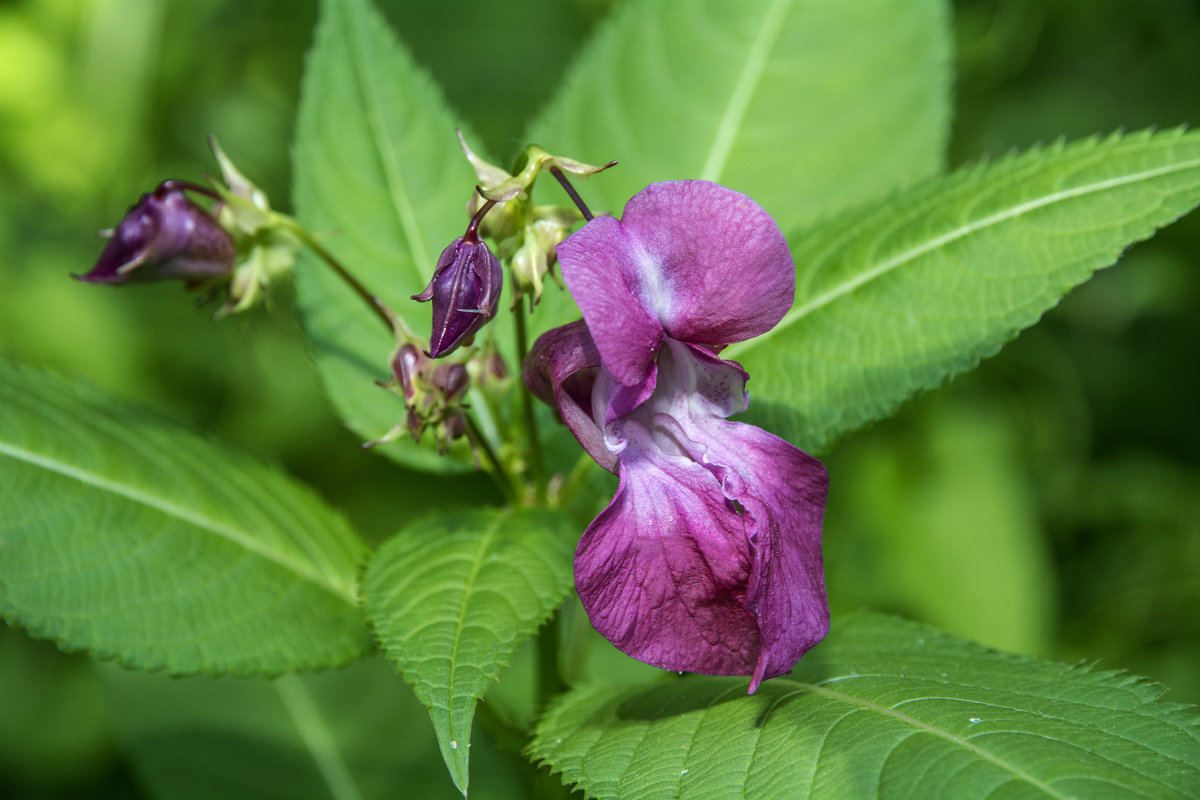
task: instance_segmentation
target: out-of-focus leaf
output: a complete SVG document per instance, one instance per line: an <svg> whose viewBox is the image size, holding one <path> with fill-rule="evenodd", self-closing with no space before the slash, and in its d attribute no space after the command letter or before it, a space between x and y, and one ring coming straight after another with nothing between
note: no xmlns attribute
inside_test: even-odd
<svg viewBox="0 0 1200 800"><path fill-rule="evenodd" d="M1056 612L1053 575L1029 477L1020 459L1022 451L1018 423L970 395L962 396L951 389L917 400L893 425L889 423L839 446L826 463L839 484L826 515L826 568L831 597L843 608L884 608L915 617L946 631L1006 650L1039 655L1047 652Z"/></svg>
<svg viewBox="0 0 1200 800"><path fill-rule="evenodd" d="M1002 654L918 625L874 614L836 622L829 638L805 658L791 675L764 682L755 695L747 696L745 679L689 678L646 689L578 688L555 703L540 723L531 751L590 797L632 799L666 797L711 800L726 798L853 800L866 797L1009 798L1192 798L1200 791L1200 718L1195 709L1159 701L1163 688L1124 673L1104 672Z"/></svg>
<svg viewBox="0 0 1200 800"><path fill-rule="evenodd" d="M497 512L477 510L429 516L410 524L380 549L368 567L363 586L365 607L386 652L414 688L419 699L428 706L444 760L457 787L466 795L472 722L477 701L511 661L519 644L551 616L571 587L571 556L577 536L562 514L533 510Z"/></svg>
<svg viewBox="0 0 1200 800"><path fill-rule="evenodd" d="M295 200L300 219L364 285L419 332L429 331L429 306L408 299L426 286L442 249L466 229L465 206L477 181L453 133L462 124L453 118L433 82L413 61L380 15L366 0L325 0L304 79L294 152ZM327 266L310 257L303 261L298 277L299 300L326 390L346 424L366 441L378 439L404 418L404 406L397 396L374 386L375 381L389 379L393 337L364 301L345 286ZM450 458L437 455L428 436L425 446L416 446L405 436L381 449L403 464L429 471L468 471L473 466L468 446L461 440Z"/></svg>
<svg viewBox="0 0 1200 800"><path fill-rule="evenodd" d="M179 673L268 673L342 663L360 653L366 636L356 597L356 572L364 547L345 521L313 493L280 473L119 404L88 387L18 367L0 364L0 507L6 511L0 538L0 613L38 638L54 638L65 650L85 650L100 658L116 658L128 666Z"/></svg>
<svg viewBox="0 0 1200 800"><path fill-rule="evenodd" d="M113 727L138 776L156 800L380 800L402 796L449 800L458 794L446 784L433 741L423 722L424 713L408 689L382 658L370 658L340 670L270 679L193 678L178 680L108 668L102 671L110 702ZM473 798L524 798L521 768L504 759L483 738L475 756L491 770L491 779Z"/></svg>
<svg viewBox="0 0 1200 800"><path fill-rule="evenodd" d="M723 355L741 362L753 377L750 418L810 450L821 451L838 435L891 413L905 399L974 366L1035 321L1073 287L1116 260L1123 249L1191 210L1200 200L1200 133L1173 130L1061 143L935 179L791 237L798 278L795 305L771 333L727 348Z"/></svg>

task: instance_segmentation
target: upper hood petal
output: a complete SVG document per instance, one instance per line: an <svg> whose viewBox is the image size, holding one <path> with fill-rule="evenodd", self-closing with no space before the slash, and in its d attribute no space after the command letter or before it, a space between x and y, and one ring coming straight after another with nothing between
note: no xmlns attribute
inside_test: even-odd
<svg viewBox="0 0 1200 800"><path fill-rule="evenodd" d="M556 247L562 273L591 330L606 367L622 384L640 381L666 335L681 341L717 347L756 336L773 328L793 304L796 269L783 235L770 215L746 195L708 181L690 180L653 183L628 201L620 221L602 216L593 220Z"/></svg>

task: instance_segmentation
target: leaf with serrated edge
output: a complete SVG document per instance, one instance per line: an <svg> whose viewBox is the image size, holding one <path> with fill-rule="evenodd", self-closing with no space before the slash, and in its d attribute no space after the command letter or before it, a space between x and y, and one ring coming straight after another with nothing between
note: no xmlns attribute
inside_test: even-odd
<svg viewBox="0 0 1200 800"><path fill-rule="evenodd" d="M1200 795L1200 717L1196 710L1157 700L1163 688L1123 673L1096 671L999 653L918 625L879 615L864 615L836 623L828 639L812 651L790 676L765 681L754 696L745 695L745 679L689 678L643 689L592 687L573 690L553 704L539 725L530 752L593 798L759 798L773 800L892 798L1142 798L1186 800Z"/></svg>
<svg viewBox="0 0 1200 800"><path fill-rule="evenodd" d="M518 645L547 620L569 592L572 582L571 557L578 534L563 515L541 510L498 511L475 510L432 515L410 524L382 547L370 564L363 582L364 604L386 653L429 708L444 760L458 789L467 793L470 733L476 702L512 659Z"/></svg>
<svg viewBox="0 0 1200 800"><path fill-rule="evenodd" d="M798 275L796 303L773 332L727 348L722 356L741 362L752 377L750 419L812 451L822 452L836 436L890 414L903 400L977 364L1036 321L1070 289L1117 260L1124 247L1148 237L1200 203L1200 134L1173 130L1085 140L1035 150L939 178L790 237Z"/></svg>
<svg viewBox="0 0 1200 800"><path fill-rule="evenodd" d="M360 654L367 634L356 598L356 571L365 548L344 520L310 491L281 474L170 425L151 420L88 387L26 369L0 364L0 505L7 519L0 533L0 614L40 638L52 638L65 650L86 650L100 659L116 658L128 666L174 673L266 674L342 663Z"/></svg>
<svg viewBox="0 0 1200 800"><path fill-rule="evenodd" d="M942 0L844 0L834 3L803 3L792 0L747 0L738 3L686 0L639 0L627 3L587 46L528 135L549 150L598 164L617 158L619 166L589 180L580 190L594 209L618 214L628 198L652 181L699 178L717 181L752 196L787 231L819 214L828 215L941 170L949 131L952 66L948 9ZM538 331L579 317L566 294L550 288L533 321ZM543 196L565 203L550 181Z"/></svg>
<svg viewBox="0 0 1200 800"><path fill-rule="evenodd" d="M452 116L435 85L402 47L381 15L365 0L324 0L303 83L294 152L295 200L299 218L361 283L422 334L430 329L429 306L409 299L425 288L442 249L467 228L466 206L477 180L461 151L453 131L463 125ZM298 299L326 390L348 427L365 440L376 440L403 419L404 407L399 397L372 384L389 378L393 338L369 307L316 258L306 256L297 275ZM469 446L460 440L449 457L438 456L429 437L422 447L403 436L379 450L409 466L436 472L467 471L472 465Z"/></svg>

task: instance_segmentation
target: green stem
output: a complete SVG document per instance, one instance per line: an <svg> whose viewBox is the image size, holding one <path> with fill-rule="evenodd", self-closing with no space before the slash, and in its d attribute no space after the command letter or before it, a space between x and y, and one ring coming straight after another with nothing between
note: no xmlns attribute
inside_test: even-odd
<svg viewBox="0 0 1200 800"><path fill-rule="evenodd" d="M391 333L398 325L404 333L410 333L402 319L388 308L377 296L372 293L361 283L322 245L306 230L290 218L284 217L286 221L285 226L328 265L372 310Z"/></svg>
<svg viewBox="0 0 1200 800"><path fill-rule="evenodd" d="M537 641L538 673L537 698L539 714L543 712L551 699L561 693L567 688L562 676L560 668L561 631L560 614L556 614L539 633Z"/></svg>
<svg viewBox="0 0 1200 800"><path fill-rule="evenodd" d="M522 413L528 440L531 478L538 494L539 500L544 499L544 467L534 405L534 398L526 386L521 393ZM515 330L518 361L518 369L522 368L528 354L528 341L524 305L518 303L515 313Z"/></svg>
<svg viewBox="0 0 1200 800"><path fill-rule="evenodd" d="M398 329L407 337L416 338L402 318L396 314L372 293L339 262L336 257L295 220L279 214L282 226L294 234L337 274L370 308L392 334ZM505 469L488 439L483 435L471 414L465 413L468 435L473 443L482 451L502 489L514 504L519 503L520 493L514 481ZM490 206L490 202L478 215L479 220Z"/></svg>
<svg viewBox="0 0 1200 800"><path fill-rule="evenodd" d="M480 430L472 415L464 413L469 441L478 447L491 467L491 471L508 499L515 506L520 504L522 495L515 482L505 469L501 461L489 441Z"/></svg>

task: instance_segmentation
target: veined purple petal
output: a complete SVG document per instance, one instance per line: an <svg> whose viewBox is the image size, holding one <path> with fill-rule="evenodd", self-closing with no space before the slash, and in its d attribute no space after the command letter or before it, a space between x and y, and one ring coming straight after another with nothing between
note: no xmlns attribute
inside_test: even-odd
<svg viewBox="0 0 1200 800"><path fill-rule="evenodd" d="M597 217L555 247L563 276L588 325L606 367L619 383L632 386L643 383L664 338L663 328L652 306L647 303L637 245L617 220L611 217Z"/></svg>
<svg viewBox="0 0 1200 800"><path fill-rule="evenodd" d="M764 679L784 674L829 630L820 542L827 476L821 463L764 430L723 418L745 407L745 374L737 364L723 361L705 349L668 339L659 357L659 381L652 397L617 423L625 446L619 457L620 488L612 503L590 526L576 552L576 586L595 627L625 653L667 669L751 676L750 692Z"/></svg>
<svg viewBox="0 0 1200 800"><path fill-rule="evenodd" d="M709 181L691 180L653 183L628 201L620 221L603 217L595 219L557 246L557 253L564 277L590 328L607 369L626 386L640 381L666 335L677 340L717 347L756 336L773 328L793 304L795 267L782 233L770 215L747 196Z"/></svg>
<svg viewBox="0 0 1200 800"><path fill-rule="evenodd" d="M685 457L662 452L637 422L624 426L629 443L620 459L618 491L609 507L594 520L582 537L575 554L576 589L594 627L620 650L637 659L665 669L727 675L745 675L753 672L761 647L758 626L745 601L754 559L740 519L725 498L719 484L705 468Z"/></svg>
<svg viewBox="0 0 1200 800"><path fill-rule="evenodd" d="M603 429L592 416L592 399L596 376L602 368L599 353L584 321L582 320L546 332L536 340L523 367L523 378L533 394L547 404L557 408L563 421L594 460L609 471L615 471L617 458L605 445Z"/></svg>

